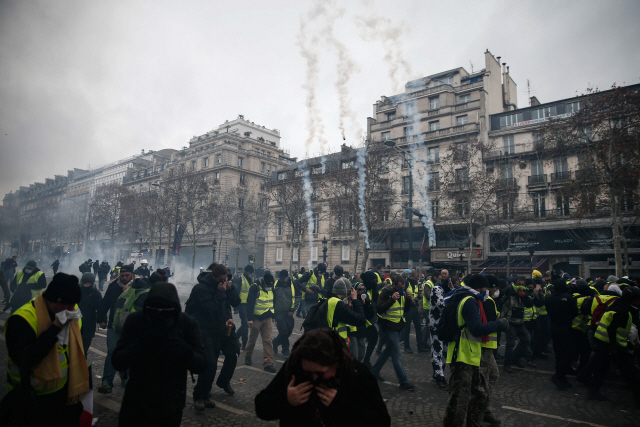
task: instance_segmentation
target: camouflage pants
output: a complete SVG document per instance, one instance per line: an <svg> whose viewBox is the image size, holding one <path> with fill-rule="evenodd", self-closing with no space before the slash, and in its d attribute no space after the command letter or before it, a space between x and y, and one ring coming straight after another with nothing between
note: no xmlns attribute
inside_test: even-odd
<svg viewBox="0 0 640 427"><path fill-rule="evenodd" d="M485 377L479 366L472 366L461 362L457 362L450 365L452 372L449 383L449 397L448 404L443 422L443 427L459 427L463 426L472 427L481 427L483 420L486 401L486 393L487 387Z"/></svg>
<svg viewBox="0 0 640 427"><path fill-rule="evenodd" d="M492 395L499 376L499 370L493 353L493 349L486 348L482 348L482 355L480 369L486 380L486 402L484 410L485 413L491 413L492 411L491 405Z"/></svg>

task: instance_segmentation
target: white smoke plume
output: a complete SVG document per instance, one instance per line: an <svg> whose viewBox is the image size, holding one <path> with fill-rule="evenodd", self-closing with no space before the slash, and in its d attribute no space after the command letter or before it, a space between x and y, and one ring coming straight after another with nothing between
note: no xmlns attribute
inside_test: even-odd
<svg viewBox="0 0 640 427"><path fill-rule="evenodd" d="M311 205L311 199L313 190L310 175L310 170L307 166L306 160L304 160L299 167L303 172L302 179L303 177L303 184L304 194L306 206L306 212L308 223L308 235L309 247L308 268L312 268L312 262L311 255L314 241L313 236L313 213Z"/></svg>
<svg viewBox="0 0 640 427"><path fill-rule="evenodd" d="M392 89L397 93L402 91L403 87L401 81L402 77L410 78L412 72L410 64L404 58L401 38L405 33L408 33L407 26L399 25L395 25L390 18L374 14L369 16L358 16L354 18L356 24L360 31L360 36L366 41L378 41L382 43L384 52L383 58L388 68L388 74L392 84ZM398 76L400 69L404 70L404 76Z"/></svg>
<svg viewBox="0 0 640 427"><path fill-rule="evenodd" d="M322 156L320 160L321 160L321 170L323 175L325 174L326 170L326 156Z"/></svg>
<svg viewBox="0 0 640 427"><path fill-rule="evenodd" d="M433 219L431 201L429 197L429 178L430 166L427 160L426 148L423 144L419 150L415 144L409 144L410 152L414 160L410 161L410 166L413 176L420 175L420 185L416 185L418 194L421 200L420 208L418 210L422 215L420 219L423 225L427 231L429 243L429 247L435 247L436 241L435 229ZM424 171L416 171L416 163L424 164Z"/></svg>
<svg viewBox="0 0 640 427"><path fill-rule="evenodd" d="M365 214L365 200L366 178L366 145L357 149L356 152L357 157L355 165L358 172L358 191L359 213L364 233L364 240L366 248L370 250L369 232Z"/></svg>

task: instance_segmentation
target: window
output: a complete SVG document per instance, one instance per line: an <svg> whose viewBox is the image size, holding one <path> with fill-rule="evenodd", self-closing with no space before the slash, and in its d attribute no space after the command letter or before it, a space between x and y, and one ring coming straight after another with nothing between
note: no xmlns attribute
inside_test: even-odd
<svg viewBox="0 0 640 427"><path fill-rule="evenodd" d="M204 158L203 159L203 167L208 167L209 165L209 159L210 158L206 157Z"/></svg>
<svg viewBox="0 0 640 427"><path fill-rule="evenodd" d="M578 131L578 139L580 143L587 143L593 141L593 136L592 129L589 125L585 127Z"/></svg>
<svg viewBox="0 0 640 427"><path fill-rule="evenodd" d="M185 172L185 164L181 164L180 166L181 170L181 172Z"/></svg>
<svg viewBox="0 0 640 427"><path fill-rule="evenodd" d="M287 172L279 172L277 175L277 179L280 180L285 180L287 177Z"/></svg>
<svg viewBox="0 0 640 427"><path fill-rule="evenodd" d="M260 182L260 190L263 191L265 190L266 186L266 181L263 179L261 179Z"/></svg>
<svg viewBox="0 0 640 427"><path fill-rule="evenodd" d="M447 76L449 77L442 76L444 77L440 77L433 79L433 87L437 87L443 85L452 85L454 84L454 80L453 76Z"/></svg>
<svg viewBox="0 0 640 427"><path fill-rule="evenodd" d="M404 105L404 115L407 116L412 116L414 115L416 111L415 104L411 102Z"/></svg>
<svg viewBox="0 0 640 427"><path fill-rule="evenodd" d="M580 102L574 102L570 103L567 103L566 106L566 113L575 113L579 111L580 107Z"/></svg>
<svg viewBox="0 0 640 427"><path fill-rule="evenodd" d="M430 163L439 163L439 147L430 147L429 149L428 147L427 162Z"/></svg>
<svg viewBox="0 0 640 427"><path fill-rule="evenodd" d="M466 168L455 169L456 178L456 182L460 183L464 182L468 182L468 169Z"/></svg>
<svg viewBox="0 0 640 427"><path fill-rule="evenodd" d="M537 218L541 218L546 217L546 204L545 193L534 193L533 197L534 205L534 216Z"/></svg>
<svg viewBox="0 0 640 427"><path fill-rule="evenodd" d="M439 172L433 172L428 174L428 191L439 191L440 189L440 185Z"/></svg>
<svg viewBox="0 0 640 427"><path fill-rule="evenodd" d="M262 198L261 198L259 203L260 211L264 211L265 210L267 206L267 202L266 199Z"/></svg>
<svg viewBox="0 0 640 427"><path fill-rule="evenodd" d="M283 249L282 247L278 247L277 249L276 247L276 262L282 263L283 253Z"/></svg>
<svg viewBox="0 0 640 427"><path fill-rule="evenodd" d="M261 162L261 171L264 172L266 168L266 164L263 162Z"/></svg>
<svg viewBox="0 0 640 427"><path fill-rule="evenodd" d="M238 207L239 209L243 209L244 207L244 198L240 198L242 197L238 198Z"/></svg>
<svg viewBox="0 0 640 427"><path fill-rule="evenodd" d="M341 258L342 262L348 262L350 259L350 246L348 245L342 245Z"/></svg>
<svg viewBox="0 0 640 427"><path fill-rule="evenodd" d="M536 160L531 161L531 174L532 176L536 176L538 177L543 175L544 173L543 159L538 159Z"/></svg>
<svg viewBox="0 0 640 427"><path fill-rule="evenodd" d="M344 193L343 191L344 196L350 196L351 193L350 188L348 185L345 185L344 188Z"/></svg>
<svg viewBox="0 0 640 427"><path fill-rule="evenodd" d="M439 96L435 96L437 97L433 97L429 98L429 108L430 110L434 110L439 109L440 105L440 100Z"/></svg>
<svg viewBox="0 0 640 427"><path fill-rule="evenodd" d="M389 131L385 132L382 132L381 136L381 140L384 141L389 140L391 137L391 132Z"/></svg>
<svg viewBox="0 0 640 427"><path fill-rule="evenodd" d="M221 164L222 156L223 155L219 154L216 157L216 162L217 164Z"/></svg>
<svg viewBox="0 0 640 427"><path fill-rule="evenodd" d="M271 171L271 164L267 164L267 172L270 173ZM275 165L273 169L274 169L275 172Z"/></svg>
<svg viewBox="0 0 640 427"><path fill-rule="evenodd" d="M317 165L317 166L312 167L311 174L315 175L322 174L322 167L321 165Z"/></svg>
<svg viewBox="0 0 640 427"><path fill-rule="evenodd" d="M568 162L566 157L558 157L554 158L554 163L555 173L559 175L568 172Z"/></svg>
<svg viewBox="0 0 640 427"><path fill-rule="evenodd" d="M318 234L319 232L319 222L320 220L319 213L314 213L312 217L313 226L312 229L313 234Z"/></svg>
<svg viewBox="0 0 640 427"><path fill-rule="evenodd" d="M244 174L240 174L239 181L240 185L246 185L246 175Z"/></svg>
<svg viewBox="0 0 640 427"><path fill-rule="evenodd" d="M515 150L514 135L506 135L508 136L503 136L503 151L505 155L511 154L515 154Z"/></svg>
<svg viewBox="0 0 640 427"><path fill-rule="evenodd" d="M432 217L434 218L438 218L439 216L439 200L435 199L436 200L431 200Z"/></svg>
<svg viewBox="0 0 640 427"><path fill-rule="evenodd" d="M459 198L457 202L457 212L459 216L464 217L468 216L469 214L469 202L467 198Z"/></svg>
<svg viewBox="0 0 640 427"><path fill-rule="evenodd" d="M408 210L408 205L403 205L403 216L405 220L411 220L413 215L411 210L409 208Z"/></svg>
<svg viewBox="0 0 640 427"><path fill-rule="evenodd" d="M502 127L511 126L515 124L516 123L523 121L523 114L521 113L514 113L516 114L512 114L500 117L500 126Z"/></svg>
<svg viewBox="0 0 640 427"><path fill-rule="evenodd" d="M538 109L532 111L532 120L549 118L556 115L556 109L555 105L550 107L546 107Z"/></svg>
<svg viewBox="0 0 640 427"><path fill-rule="evenodd" d="M355 161L353 160L350 160L346 161L342 161L341 164L341 168L344 170L349 169L353 169L355 165Z"/></svg>
<svg viewBox="0 0 640 427"><path fill-rule="evenodd" d="M408 126L404 127L404 135L405 137L409 137L409 136L413 135L413 126Z"/></svg>
<svg viewBox="0 0 640 427"><path fill-rule="evenodd" d="M502 175L502 179L506 181L507 181L513 178L513 171L512 164L506 164L502 166L502 171L501 169Z"/></svg>
<svg viewBox="0 0 640 427"><path fill-rule="evenodd" d="M389 170L389 156L381 156L380 159L380 170L384 172L385 172Z"/></svg>
<svg viewBox="0 0 640 427"><path fill-rule="evenodd" d="M395 116L395 112L390 112L392 113L387 113L386 115L386 119L387 121L394 120L396 115Z"/></svg>
<svg viewBox="0 0 640 427"><path fill-rule="evenodd" d="M310 260L317 263L318 259L318 248L317 246L313 246L311 249Z"/></svg>
<svg viewBox="0 0 640 427"><path fill-rule="evenodd" d="M557 214L560 216L569 216L570 214L570 208L569 197L567 196L557 195L556 198L556 204Z"/></svg>
<svg viewBox="0 0 640 427"><path fill-rule="evenodd" d="M434 122L429 122L429 130L431 131L435 131L439 129L440 129L440 122L438 121L432 121Z"/></svg>
<svg viewBox="0 0 640 427"><path fill-rule="evenodd" d="M462 104L470 102L471 98L471 95L469 94L463 94L465 95L460 95L459 99L459 103Z"/></svg>
<svg viewBox="0 0 640 427"><path fill-rule="evenodd" d="M411 166L411 158L409 154L405 152L403 152L403 162L402 167L403 169L410 168Z"/></svg>
<svg viewBox="0 0 640 427"><path fill-rule="evenodd" d="M283 235L284 223L284 218L282 217L278 217L277 220L277 234L278 236L282 236Z"/></svg>
<svg viewBox="0 0 640 427"><path fill-rule="evenodd" d="M505 219L513 219L515 215L514 209L515 205L514 200L512 199L508 199L503 201L502 206L502 218Z"/></svg>
<svg viewBox="0 0 640 427"><path fill-rule="evenodd" d="M463 115L461 116L457 116L456 119L456 125L459 126L463 125L468 123L468 117L467 115Z"/></svg>
<svg viewBox="0 0 640 427"><path fill-rule="evenodd" d="M296 247L292 248L292 262L296 263L299 262L299 247Z"/></svg>
<svg viewBox="0 0 640 427"><path fill-rule="evenodd" d="M191 163L191 170L196 170L196 166L197 164L196 160L192 160Z"/></svg>
<svg viewBox="0 0 640 427"><path fill-rule="evenodd" d="M634 196L633 191L629 190L625 190L619 197L620 209L623 212L634 212Z"/></svg>
<svg viewBox="0 0 640 427"><path fill-rule="evenodd" d="M220 180L220 172L215 172L215 182L219 182Z"/></svg>
<svg viewBox="0 0 640 427"><path fill-rule="evenodd" d="M317 188L312 188L312 192L311 197L312 200L318 200L319 197L318 193Z"/></svg>
<svg viewBox="0 0 640 427"><path fill-rule="evenodd" d="M402 177L402 194L404 195L408 195L410 192L411 181L409 176L406 176Z"/></svg>
<svg viewBox="0 0 640 427"><path fill-rule="evenodd" d="M243 158L238 156L237 161L237 166L241 168L243 167Z"/></svg>

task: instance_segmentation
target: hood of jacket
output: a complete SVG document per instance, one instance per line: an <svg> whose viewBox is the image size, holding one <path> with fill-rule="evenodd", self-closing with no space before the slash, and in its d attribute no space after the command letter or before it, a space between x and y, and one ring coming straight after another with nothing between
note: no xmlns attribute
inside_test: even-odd
<svg viewBox="0 0 640 427"><path fill-rule="evenodd" d="M142 277L138 277L140 278L134 278L133 282L131 286L135 289L142 289L151 288L152 284L148 278Z"/></svg>
<svg viewBox="0 0 640 427"><path fill-rule="evenodd" d="M197 279L198 283L209 286L217 288L218 283L214 280L210 272L207 272L203 271L203 272L199 274Z"/></svg>
<svg viewBox="0 0 640 427"><path fill-rule="evenodd" d="M156 282L151 288L143 304L144 307L150 306L154 307L175 308L179 313L181 310L181 306L176 287L172 284L164 282Z"/></svg>
<svg viewBox="0 0 640 427"><path fill-rule="evenodd" d="M445 296L444 302L446 306L447 305L452 303L457 304L463 299L469 296L473 297L474 299L478 299L481 294L475 293L470 288L465 286L462 286L453 290L447 295L449 296Z"/></svg>

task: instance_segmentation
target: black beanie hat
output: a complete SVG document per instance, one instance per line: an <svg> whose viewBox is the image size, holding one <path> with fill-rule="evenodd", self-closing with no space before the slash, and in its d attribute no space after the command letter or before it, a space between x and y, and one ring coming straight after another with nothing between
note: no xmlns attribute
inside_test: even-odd
<svg viewBox="0 0 640 427"><path fill-rule="evenodd" d="M483 276L479 274L474 274L470 276L466 276L469 278L465 278L465 285L473 289L478 289L491 287L487 279Z"/></svg>
<svg viewBox="0 0 640 427"><path fill-rule="evenodd" d="M253 274L254 272L254 267L250 264L244 268L244 271L250 274Z"/></svg>
<svg viewBox="0 0 640 427"><path fill-rule="evenodd" d="M285 269L284 269L280 271L278 275L280 279L282 279L288 277L288 271Z"/></svg>
<svg viewBox="0 0 640 427"><path fill-rule="evenodd" d="M317 270L322 273L325 273L327 269L327 265L323 263L319 263L317 267Z"/></svg>
<svg viewBox="0 0 640 427"><path fill-rule="evenodd" d="M133 273L133 267L130 265L125 265L121 267L120 272L121 273L125 272L129 272Z"/></svg>
<svg viewBox="0 0 640 427"><path fill-rule="evenodd" d="M76 304L80 302L81 298L81 292L79 284L79 280L76 276L63 273L57 273L52 280L44 292L43 297L50 302L56 302L66 304Z"/></svg>
<svg viewBox="0 0 640 427"><path fill-rule="evenodd" d="M500 288L500 284L499 280L494 276L492 275L489 275L485 276L489 283L489 287L492 288Z"/></svg>

